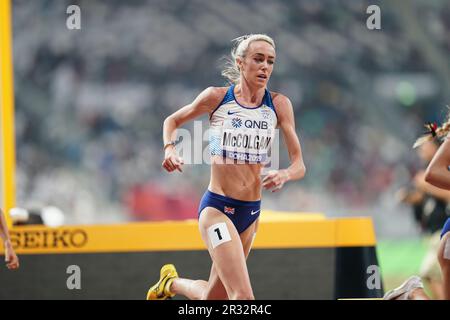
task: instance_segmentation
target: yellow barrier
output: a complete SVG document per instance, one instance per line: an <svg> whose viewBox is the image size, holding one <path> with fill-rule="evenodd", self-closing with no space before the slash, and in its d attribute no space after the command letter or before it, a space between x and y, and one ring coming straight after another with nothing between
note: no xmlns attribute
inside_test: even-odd
<svg viewBox="0 0 450 320"><path fill-rule="evenodd" d="M321 220L325 220L326 216L322 213L317 213L301 212L303 213L284 211L262 210L260 218L261 222L284 221L302 221Z"/></svg>
<svg viewBox="0 0 450 320"><path fill-rule="evenodd" d="M50 228L42 226L31 226L15 227L11 232L12 243L19 254L83 253L96 252L123 252L158 251L204 250L205 247L198 230L198 223L194 219L185 221L148 222L111 225L92 225L66 226L58 228ZM254 244L254 248L303 248L361 246L374 246L376 242L371 218L348 218L326 219L320 215L309 215L293 214L289 217L283 214L277 219L269 213L268 218L262 218Z"/></svg>

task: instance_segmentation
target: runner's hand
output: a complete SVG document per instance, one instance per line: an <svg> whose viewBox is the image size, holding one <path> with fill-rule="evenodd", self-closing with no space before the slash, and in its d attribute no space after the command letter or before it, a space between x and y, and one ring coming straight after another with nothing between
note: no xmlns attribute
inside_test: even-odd
<svg viewBox="0 0 450 320"><path fill-rule="evenodd" d="M287 170L273 170L268 172L267 176L263 179L262 183L263 189L264 187L267 191L268 190L272 189L271 192L276 192L282 188L285 182L289 181L289 176Z"/></svg>
<svg viewBox="0 0 450 320"><path fill-rule="evenodd" d="M8 241L7 240L4 244L5 250L5 259L7 268L11 270L14 270L19 268L19 260L10 242Z"/></svg>
<svg viewBox="0 0 450 320"><path fill-rule="evenodd" d="M165 154L165 158L163 162L162 161L162 166L165 170L169 172L173 172L175 170L182 172L181 168L184 163L183 159L177 155L176 151L174 147L170 147L166 149Z"/></svg>

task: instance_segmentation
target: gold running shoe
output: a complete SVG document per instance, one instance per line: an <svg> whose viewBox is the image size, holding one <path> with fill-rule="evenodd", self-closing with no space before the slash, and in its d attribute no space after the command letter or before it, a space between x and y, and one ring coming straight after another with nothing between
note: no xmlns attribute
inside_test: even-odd
<svg viewBox="0 0 450 320"><path fill-rule="evenodd" d="M174 279L178 278L178 274L173 264L166 264L161 268L159 281L149 289L146 300L165 300L169 298L172 298L175 294L170 291L170 287Z"/></svg>

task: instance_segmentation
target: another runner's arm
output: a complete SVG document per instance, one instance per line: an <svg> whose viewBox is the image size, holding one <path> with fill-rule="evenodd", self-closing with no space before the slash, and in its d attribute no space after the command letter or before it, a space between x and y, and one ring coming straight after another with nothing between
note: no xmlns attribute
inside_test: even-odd
<svg viewBox="0 0 450 320"><path fill-rule="evenodd" d="M0 210L0 237L2 238L4 245L5 259L7 267L12 270L19 268L19 260L17 256L11 243L7 224L2 211Z"/></svg>
<svg viewBox="0 0 450 320"><path fill-rule="evenodd" d="M450 161L450 141L447 137L444 142L440 147L434 156L427 169L425 175L425 181L439 188L450 190L450 173L449 169Z"/></svg>
<svg viewBox="0 0 450 320"><path fill-rule="evenodd" d="M10 238L7 225L6 220L1 209L0 210L0 237L3 241L4 242L10 242Z"/></svg>

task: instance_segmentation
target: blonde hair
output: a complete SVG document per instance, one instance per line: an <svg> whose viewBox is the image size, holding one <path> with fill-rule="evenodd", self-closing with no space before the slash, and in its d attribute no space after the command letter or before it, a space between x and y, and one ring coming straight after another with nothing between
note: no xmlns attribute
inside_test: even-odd
<svg viewBox="0 0 450 320"><path fill-rule="evenodd" d="M437 125L432 123L425 124L425 126L428 130L429 131L422 136L417 139L413 146L413 148L420 146L426 142L431 141L435 139L439 140L447 136L447 135L450 131L450 107L448 106L449 111L446 122L441 125L441 127L437 127Z"/></svg>
<svg viewBox="0 0 450 320"><path fill-rule="evenodd" d="M252 42L257 41L264 41L268 43L275 49L275 44L273 39L267 35L263 34L249 34L234 39L232 40L233 46L231 52L231 57L227 57L225 67L221 74L223 76L232 84L238 84L240 81L240 70L237 63L237 57L245 58L249 47Z"/></svg>

